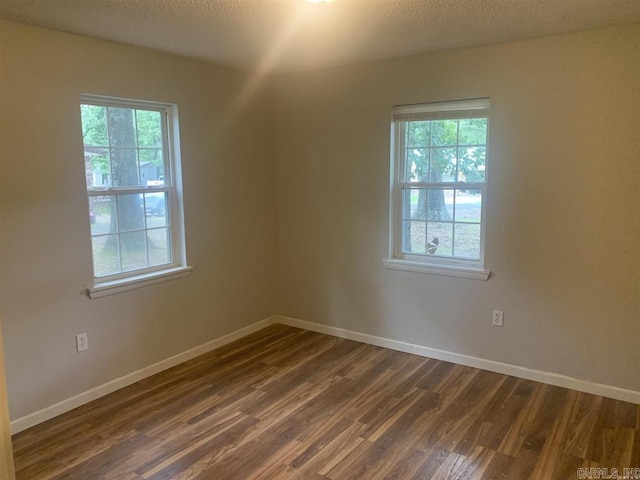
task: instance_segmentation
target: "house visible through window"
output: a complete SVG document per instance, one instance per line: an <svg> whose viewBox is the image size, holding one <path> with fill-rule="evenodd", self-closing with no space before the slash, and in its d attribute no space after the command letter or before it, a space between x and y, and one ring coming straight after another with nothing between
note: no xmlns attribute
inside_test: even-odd
<svg viewBox="0 0 640 480"><path fill-rule="evenodd" d="M391 204L391 259L443 266L482 268L484 256L487 151L489 119L489 99L481 99L395 107L393 118L393 156Z"/></svg>
<svg viewBox="0 0 640 480"><path fill-rule="evenodd" d="M81 113L86 180L91 228L94 274L97 283L121 279L184 265L184 250L181 203L178 197L177 156L172 130L175 120L175 107L163 104L88 96L81 96Z"/></svg>

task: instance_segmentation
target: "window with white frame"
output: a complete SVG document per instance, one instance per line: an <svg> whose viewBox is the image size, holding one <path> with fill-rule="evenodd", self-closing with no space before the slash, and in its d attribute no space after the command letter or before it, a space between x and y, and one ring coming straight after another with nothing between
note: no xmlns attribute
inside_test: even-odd
<svg viewBox="0 0 640 480"><path fill-rule="evenodd" d="M177 114L175 105L83 95L81 99L81 114L85 167L93 257L94 281L96 285L107 282L125 281L132 278L185 266L184 239L179 179L179 157L177 149Z"/></svg>
<svg viewBox="0 0 640 480"><path fill-rule="evenodd" d="M398 106L393 110L392 146L391 219L391 245L390 260L437 267L482 270L484 266L484 241L485 229L487 154L489 119L489 99L469 100Z"/></svg>

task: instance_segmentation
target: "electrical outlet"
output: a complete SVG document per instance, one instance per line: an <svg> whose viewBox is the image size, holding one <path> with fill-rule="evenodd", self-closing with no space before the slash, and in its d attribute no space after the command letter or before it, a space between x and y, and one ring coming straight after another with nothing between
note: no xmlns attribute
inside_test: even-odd
<svg viewBox="0 0 640 480"><path fill-rule="evenodd" d="M504 312L502 311L494 310L493 312L492 321L492 325L502 327L503 325L504 316Z"/></svg>
<svg viewBox="0 0 640 480"><path fill-rule="evenodd" d="M77 352L81 352L87 350L88 348L88 337L87 333L83 333L76 336L76 342Z"/></svg>

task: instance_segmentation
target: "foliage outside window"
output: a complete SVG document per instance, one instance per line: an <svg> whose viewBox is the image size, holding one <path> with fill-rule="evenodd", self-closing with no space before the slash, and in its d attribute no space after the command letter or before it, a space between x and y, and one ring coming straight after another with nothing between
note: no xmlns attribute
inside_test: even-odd
<svg viewBox="0 0 640 480"><path fill-rule="evenodd" d="M481 99L395 107L393 119L394 165L391 197L392 227L392 258L446 266L467 266L482 269L484 252L487 146L489 119L489 99Z"/></svg>
<svg viewBox="0 0 640 480"><path fill-rule="evenodd" d="M174 117L174 107L155 103L84 96L80 99L86 181L91 229L94 275L97 282L116 280L182 265L181 212L178 207L174 160L170 131Z"/></svg>

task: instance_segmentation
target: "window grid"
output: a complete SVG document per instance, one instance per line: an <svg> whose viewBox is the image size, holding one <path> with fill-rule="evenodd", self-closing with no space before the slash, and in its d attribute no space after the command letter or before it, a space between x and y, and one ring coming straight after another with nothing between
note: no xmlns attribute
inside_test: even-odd
<svg viewBox="0 0 640 480"><path fill-rule="evenodd" d="M143 105L128 106L119 104L112 108L125 108L132 111L135 146L112 146L110 105L96 102L82 102L83 105L91 105L105 108L104 126L106 138L106 145L93 145L89 142L84 146L104 149L108 156L109 172L111 179L107 187L87 187L88 198L111 197L109 211L111 227L105 233L91 233L94 256L94 276L101 281L128 277L134 272L151 272L163 268L171 267L177 260L174 248L173 229L171 225L171 212L175 187L172 183L169 160L168 123L168 115L164 110ZM134 150L137 174L137 186L114 186L114 164L111 153L115 150ZM162 143L160 147L140 147L139 110L159 112ZM140 151L162 151L162 173L163 185L141 185L143 180ZM139 195L142 219L140 228L132 228L124 230L121 221L121 202L118 200L126 195ZM115 266L106 272L97 272L95 239L105 238L107 242L109 236L114 238L113 243ZM128 259L124 259L126 237L131 238L143 232L144 253L138 262L134 257ZM149 226L150 194L162 194L161 200L156 200L156 207L160 201L163 205L164 224L160 226ZM161 262L151 258L149 233L164 232L161 236L165 257ZM115 219L111 219L111 215L115 215Z"/></svg>
<svg viewBox="0 0 640 480"><path fill-rule="evenodd" d="M391 237L396 239L396 259L416 256L428 259L435 257L441 260L477 264L482 262L484 243L484 232L486 193L486 157L488 130L488 115L464 116L446 119L455 121L455 145L445 142L441 145L436 145L433 124L440 120L396 120L397 138L399 140L396 152L401 153L400 162L396 165L398 177L401 181L396 183L400 188L397 200L396 212L397 224L397 233ZM430 218L429 193L437 190L444 192L450 189L451 201L450 220L440 218L436 220ZM467 177L462 174L461 160L464 155L469 155L469 149L485 149L479 153L485 162L481 171L482 181L466 182ZM435 171L434 148L453 148L456 156L450 160L451 165L452 181L437 182L431 181L444 173ZM450 254L440 247L432 254L428 253L432 234L429 230L429 224L451 225ZM468 132L465 142L461 143L461 119L486 119L483 143L469 141ZM460 208L459 202L463 201L461 189L480 196L478 220L458 220ZM424 229L424 253L412 251L415 244L408 236L407 222L422 224ZM424 153L427 164L427 181L416 173L411 154L417 150ZM471 256L469 247L463 243L464 231L463 226L477 226L478 233L477 246ZM420 190L425 197L425 208L424 217L416 218L412 210L412 193L419 195ZM416 123L428 124L428 138L419 143L415 128ZM471 128L468 123L465 128Z"/></svg>

